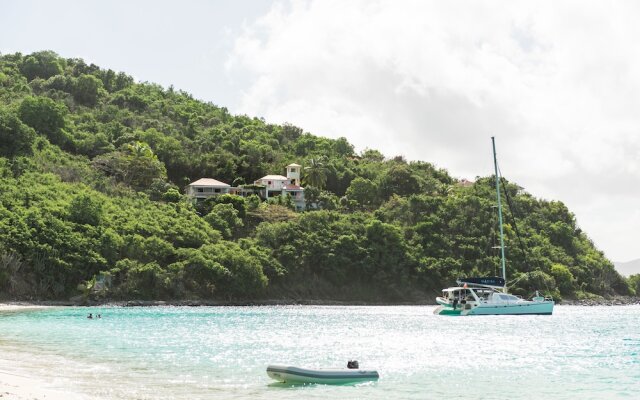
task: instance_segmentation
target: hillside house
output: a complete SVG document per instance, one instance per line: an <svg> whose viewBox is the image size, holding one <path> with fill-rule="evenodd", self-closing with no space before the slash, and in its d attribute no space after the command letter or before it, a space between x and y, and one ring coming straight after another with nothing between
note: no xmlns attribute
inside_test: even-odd
<svg viewBox="0 0 640 400"><path fill-rule="evenodd" d="M229 194L231 186L223 182L210 178L201 178L187 186L186 194L196 199L196 201L200 201L212 196L215 196L223 194Z"/></svg>
<svg viewBox="0 0 640 400"><path fill-rule="evenodd" d="M290 195L295 205L296 209L300 211L305 209L304 188L300 186L300 178L301 166L297 164L291 164L286 167L287 171L287 176L277 175L267 175L255 181L254 184L258 185L262 185L266 188L259 192L262 198L267 199L278 195L283 196Z"/></svg>
<svg viewBox="0 0 640 400"><path fill-rule="evenodd" d="M300 186L301 165L297 164L291 164L286 167L287 172L287 176L277 175L267 175L255 181L253 185L241 185L238 187L233 187L223 182L209 178L202 178L188 185L186 189L186 194L197 201L201 201L212 196L224 194L233 194L245 197L253 194L257 194L265 200L277 196L283 196L290 195L297 210L301 211L305 209L304 188Z"/></svg>

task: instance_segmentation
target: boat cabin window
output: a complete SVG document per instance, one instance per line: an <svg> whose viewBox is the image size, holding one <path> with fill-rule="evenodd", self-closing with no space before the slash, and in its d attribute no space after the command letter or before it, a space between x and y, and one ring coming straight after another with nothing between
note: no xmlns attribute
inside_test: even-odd
<svg viewBox="0 0 640 400"><path fill-rule="evenodd" d="M443 290L443 298L450 300L456 300L460 301L464 300L471 301L475 301L475 297L473 295L472 290L460 288L455 290Z"/></svg>
<svg viewBox="0 0 640 400"><path fill-rule="evenodd" d="M492 292L488 291L477 291L476 293L481 300L488 300Z"/></svg>
<svg viewBox="0 0 640 400"><path fill-rule="evenodd" d="M504 294L499 294L500 298L504 301L516 301L519 299L515 296Z"/></svg>
<svg viewBox="0 0 640 400"><path fill-rule="evenodd" d="M464 290L462 293L463 298L469 301L475 300L475 299L472 293L471 294L471 290Z"/></svg>

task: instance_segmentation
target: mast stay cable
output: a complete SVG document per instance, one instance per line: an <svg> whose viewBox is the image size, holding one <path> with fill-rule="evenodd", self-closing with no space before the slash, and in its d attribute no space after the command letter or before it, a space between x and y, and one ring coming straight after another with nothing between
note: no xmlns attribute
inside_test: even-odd
<svg viewBox="0 0 640 400"><path fill-rule="evenodd" d="M527 248L524 244L518 228L514 211L515 207L514 207L507 189L506 181L498 165L498 169L500 176L500 178L503 182L502 188L505 194L510 215L514 228L520 249L522 252L526 269L526 273L510 283L511 286L516 283L532 272L527 256ZM549 288L543 278L543 283L546 289L550 292Z"/></svg>

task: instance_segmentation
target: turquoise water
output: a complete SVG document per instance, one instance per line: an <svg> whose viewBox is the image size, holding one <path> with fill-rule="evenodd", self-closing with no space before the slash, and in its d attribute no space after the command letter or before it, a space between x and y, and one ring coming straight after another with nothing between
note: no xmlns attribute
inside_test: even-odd
<svg viewBox="0 0 640 400"><path fill-rule="evenodd" d="M583 399L638 398L640 391L640 306L600 307L557 307L553 316L513 316L445 317L432 315L434 307L359 307L275 306L271 307L238 307L58 308L0 313L0 361L3 370L20 375L40 376L56 388L63 388L97 398L118 399L211 399L215 398L288 399L362 398L367 399L433 399L473 397L486 399L577 398ZM349 359L358 359L362 369L377 369L382 377L378 382L347 386L288 386L273 384L264 372L269 363L315 367L343 367ZM100 320L85 319L88 312L103 314Z"/></svg>

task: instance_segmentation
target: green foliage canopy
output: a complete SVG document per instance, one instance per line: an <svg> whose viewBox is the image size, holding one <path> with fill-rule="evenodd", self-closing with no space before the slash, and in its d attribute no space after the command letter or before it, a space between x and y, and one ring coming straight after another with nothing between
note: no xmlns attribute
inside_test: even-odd
<svg viewBox="0 0 640 400"><path fill-rule="evenodd" d="M21 120L27 125L33 128L37 133L47 136L52 143L63 146L67 143L68 138L64 130L65 124L65 118L67 111L66 107L49 98L38 96L29 96L22 101L18 109L18 114Z"/></svg>
<svg viewBox="0 0 640 400"><path fill-rule="evenodd" d="M8 158L12 158L18 155L27 155L31 153L33 144L36 136L34 130L21 122L19 118L12 112L4 107L0 106L0 155Z"/></svg>

